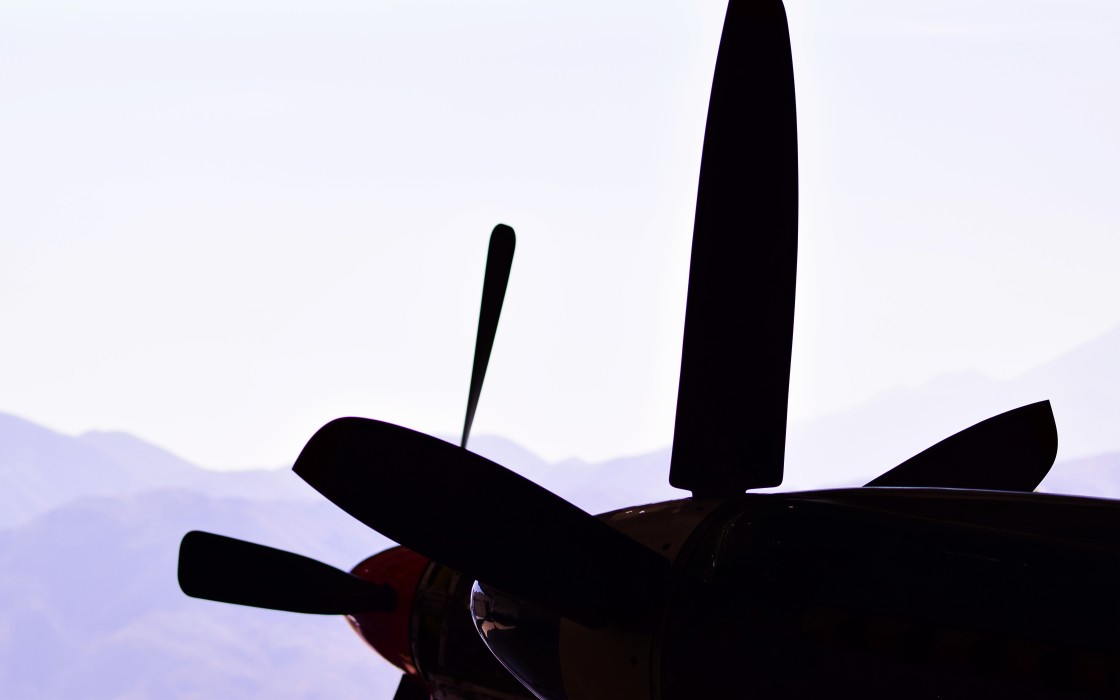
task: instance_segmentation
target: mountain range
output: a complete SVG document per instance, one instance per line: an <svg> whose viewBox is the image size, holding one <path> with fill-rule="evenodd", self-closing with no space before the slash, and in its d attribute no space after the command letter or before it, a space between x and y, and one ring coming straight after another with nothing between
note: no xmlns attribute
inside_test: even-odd
<svg viewBox="0 0 1120 700"><path fill-rule="evenodd" d="M33 700L40 698L250 698L391 697L398 675L338 619L246 609L187 598L178 589L175 575L178 540L190 529L209 530L298 552L344 569L392 544L322 499L288 469L217 472L203 469L125 432L94 432L68 437L12 415L0 416L0 697ZM1120 356L1120 328L1021 377L1003 382L965 373L886 395L848 411L790 427L785 490L859 484L970 423L1033 400L1051 397L1059 425L1061 457L1039 490L1120 498L1120 390L1120 373L1111 359ZM667 484L669 449L594 464L574 459L552 465L514 442L493 436L476 436L471 449L534 480L592 513L685 496Z"/></svg>

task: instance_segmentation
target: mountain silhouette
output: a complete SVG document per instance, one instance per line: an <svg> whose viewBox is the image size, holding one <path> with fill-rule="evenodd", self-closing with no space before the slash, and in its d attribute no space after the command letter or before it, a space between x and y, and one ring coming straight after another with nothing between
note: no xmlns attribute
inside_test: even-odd
<svg viewBox="0 0 1120 700"><path fill-rule="evenodd" d="M178 540L190 529L204 529L297 552L344 569L392 544L322 499L288 469L217 472L204 469L125 432L92 432L69 437L15 416L0 414L0 639L0 698L224 697L266 698L389 697L398 680L396 671L364 646L341 619L239 608L185 597L175 581ZM888 393L853 409L790 426L786 490L860 483L938 440L985 417L1045 397L1053 400L1060 438L1059 460L1038 490L1120 499L1120 397L1114 388L1120 386L1120 332L1119 328L1014 379L998 381L973 373L946 375L924 385ZM528 477L592 513L686 495L666 484L670 455L668 448L593 464L575 458L552 464L507 438L481 435L471 438L471 449Z"/></svg>

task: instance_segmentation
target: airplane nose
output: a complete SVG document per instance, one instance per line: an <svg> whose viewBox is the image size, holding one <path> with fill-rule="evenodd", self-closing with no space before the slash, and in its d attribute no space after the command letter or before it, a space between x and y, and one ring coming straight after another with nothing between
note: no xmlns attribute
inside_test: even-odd
<svg viewBox="0 0 1120 700"><path fill-rule="evenodd" d="M386 612L375 612L346 615L350 625L378 654L405 672L414 675L418 673L412 648L411 631L412 607L418 585L430 560L408 549L398 546L373 555L355 566L350 572L365 580L391 586L396 593L397 603L393 610Z"/></svg>

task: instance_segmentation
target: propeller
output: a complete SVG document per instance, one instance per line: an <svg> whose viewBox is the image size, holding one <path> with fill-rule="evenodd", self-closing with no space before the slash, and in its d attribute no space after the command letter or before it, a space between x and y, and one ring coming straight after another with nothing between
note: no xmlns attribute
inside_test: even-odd
<svg viewBox="0 0 1120 700"><path fill-rule="evenodd" d="M782 482L795 297L798 207L796 110L788 26L781 0L730 0L713 79L699 178L669 483L700 498L731 498L748 489L777 486ZM515 598L540 606L591 628L612 624L653 630L656 608L666 599L671 574L668 560L540 486L466 449L508 284L515 244L514 230L500 223L491 233L468 400L460 447L398 425L362 418L340 418L322 427L305 446L292 470L316 490L358 520L413 551ZM397 603L393 587L369 582L306 557L197 530L182 538L178 578L184 592L194 597L265 608L329 614L393 611ZM1054 461L1057 441L1049 402L1039 402L990 418L933 446L870 482L867 486L915 486L1033 491ZM406 674L397 692L397 698L427 697L423 682Z"/></svg>
<svg viewBox="0 0 1120 700"><path fill-rule="evenodd" d="M490 239L485 274L468 402L460 447L466 447L494 341L511 269L515 246L515 234L513 228L499 223L493 230Z"/></svg>
<svg viewBox="0 0 1120 700"><path fill-rule="evenodd" d="M987 419L951 436L909 459L870 482L865 486L895 486L934 487L1015 491L1033 491L1045 477L1053 464L1057 451L1057 432L1050 401L1041 401L1012 410Z"/></svg>
<svg viewBox="0 0 1120 700"><path fill-rule="evenodd" d="M637 625L660 599L670 571L666 560L554 494L493 462L436 438L385 422L345 417L328 423L310 439L292 469L325 497L363 523L420 554L521 599L535 603L592 628L614 622ZM466 447L494 340L516 244L513 228L500 224L491 232L470 390L461 446Z"/></svg>
<svg viewBox="0 0 1120 700"><path fill-rule="evenodd" d="M788 28L781 0L733 1L729 3L714 74L699 180L670 477L671 485L693 491L694 497L732 497L752 488L777 486L782 482L796 277L798 184L795 94ZM1044 477L1056 457L1056 430L1048 402L1037 403L988 419L926 450L873 481L867 486L918 486L1032 491Z"/></svg>
<svg viewBox="0 0 1120 700"><path fill-rule="evenodd" d="M378 585L303 556L265 546L205 532L193 531L184 536L180 546L179 579L182 590L189 596L223 602L297 612L328 614L348 614L391 611L396 603L396 593L389 585ZM466 446L494 340L511 268L515 242L514 230L502 223L494 228L490 240L469 398L461 445Z"/></svg>
<svg viewBox="0 0 1120 700"><path fill-rule="evenodd" d="M667 560L540 486L491 461L439 439L392 424L361 418L340 418L324 426L307 443L292 469L326 498L363 523L412 550L523 600L533 602L592 628L612 622L635 623L659 601L670 571Z"/></svg>
<svg viewBox="0 0 1120 700"><path fill-rule="evenodd" d="M792 62L786 15L780 0L729 3L715 68L701 163L692 246L674 438L669 482L700 497L735 496L750 488L777 486L782 481L796 274L798 200L796 118Z"/></svg>
<svg viewBox="0 0 1120 700"><path fill-rule="evenodd" d="M373 583L304 556L228 537L200 531L190 531L182 538L179 551L178 580L183 592L192 597L254 607L314 614L349 614L393 611L397 595L391 586Z"/></svg>

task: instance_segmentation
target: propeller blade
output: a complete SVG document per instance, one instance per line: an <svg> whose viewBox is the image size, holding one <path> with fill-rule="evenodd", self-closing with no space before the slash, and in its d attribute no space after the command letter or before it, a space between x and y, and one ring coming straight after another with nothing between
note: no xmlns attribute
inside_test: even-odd
<svg viewBox="0 0 1120 700"><path fill-rule="evenodd" d="M987 419L951 436L916 455L870 482L865 486L891 486L932 487L1030 492L1034 490L1047 474L1054 462L1057 451L1057 432L1050 401L1042 401L1015 409Z"/></svg>
<svg viewBox="0 0 1120 700"><path fill-rule="evenodd" d="M776 486L782 482L796 275L798 196L795 98L790 43L784 8L779 0L730 0L716 64L703 148L693 237L670 483L699 497L734 496L749 488Z"/></svg>
<svg viewBox="0 0 1120 700"><path fill-rule="evenodd" d="M384 422L358 418L340 418L324 426L309 440L292 469L324 496L363 523L412 550L495 587L512 596L532 602L590 627L634 621L660 601L670 568L666 559L545 489L491 461L436 438Z"/></svg>
<svg viewBox="0 0 1120 700"><path fill-rule="evenodd" d="M461 447L466 447L494 341L510 273L515 247L515 234L513 228L499 223L492 231L488 251L470 387L468 402L461 443Z"/></svg>
<svg viewBox="0 0 1120 700"><path fill-rule="evenodd" d="M373 583L304 556L224 536L192 530L182 538L179 554L178 577L181 588L188 596L227 603L294 612L322 614L348 614L392 611L396 604L396 594L390 586Z"/></svg>

